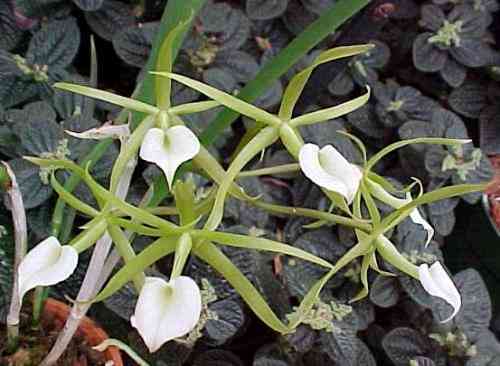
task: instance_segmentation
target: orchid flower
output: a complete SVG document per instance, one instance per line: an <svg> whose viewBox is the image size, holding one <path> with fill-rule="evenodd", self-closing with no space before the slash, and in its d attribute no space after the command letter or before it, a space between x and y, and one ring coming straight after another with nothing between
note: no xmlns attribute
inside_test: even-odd
<svg viewBox="0 0 500 366"><path fill-rule="evenodd" d="M299 155L299 164L301 169L305 176L318 185L326 189L337 193L346 198L348 204L352 203L355 195L359 187L362 177L362 171L355 165L350 163L331 145L327 145L320 149L316 144L304 144L300 150Z"/></svg>
<svg viewBox="0 0 500 366"><path fill-rule="evenodd" d="M453 282L440 262L436 262L429 267L427 264L421 264L418 269L419 277L421 284L426 291L433 296L440 297L453 307L454 310L451 316L442 322L444 323L450 320L459 312L461 305L461 296Z"/></svg>
<svg viewBox="0 0 500 366"><path fill-rule="evenodd" d="M76 249L71 246L66 245L62 246L56 237L52 236L39 243L22 260L18 268L18 279L19 297L21 301L26 292L38 286L48 286L56 284L65 280L73 273L77 266L78 260L78 253Z"/></svg>
<svg viewBox="0 0 500 366"><path fill-rule="evenodd" d="M163 170L170 188L172 187L176 171L181 164L195 157L198 153L200 148L200 144L197 137L191 130L184 126L174 126L165 130L158 128L152 128L146 133L141 146L139 155L144 160L154 163Z"/></svg>
<svg viewBox="0 0 500 366"><path fill-rule="evenodd" d="M401 199L393 196L386 191L382 186L368 179L367 181L369 185L371 193L379 200L396 209L398 209L411 202L412 198L411 193L407 192L405 199ZM434 235L434 230L432 226L423 218L418 208L415 208L411 211L410 216L411 220L416 224L421 225L427 233L427 237L425 247L427 247Z"/></svg>
<svg viewBox="0 0 500 366"><path fill-rule="evenodd" d="M150 352L155 352L165 343L175 338L181 337L190 332L196 325L200 317L202 306L200 289L190 277L180 276L172 279L168 282L160 278L154 277L147 277L139 295L134 314L131 318L131 325L136 328L147 346Z"/></svg>

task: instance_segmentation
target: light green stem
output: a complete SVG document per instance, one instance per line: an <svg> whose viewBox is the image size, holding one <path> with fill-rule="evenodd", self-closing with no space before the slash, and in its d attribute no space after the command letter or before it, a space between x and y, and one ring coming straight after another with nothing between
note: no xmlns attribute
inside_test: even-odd
<svg viewBox="0 0 500 366"><path fill-rule="evenodd" d="M278 137L278 130L272 127L266 127L259 132L242 150L231 164L228 169L224 178L219 187L213 209L205 225L205 229L210 230L215 230L222 220L224 208L224 202L228 191L235 178L238 174L250 160L264 149L276 141Z"/></svg>
<svg viewBox="0 0 500 366"><path fill-rule="evenodd" d="M379 235L376 240L376 244L378 252L386 261L390 263L401 271L418 280L419 280L418 267L412 263L407 260L387 238L383 235Z"/></svg>
<svg viewBox="0 0 500 366"><path fill-rule="evenodd" d="M174 262L170 278L171 279L175 278L181 275L186 262L190 254L193 245L192 240L190 235L184 232L180 237L176 246Z"/></svg>

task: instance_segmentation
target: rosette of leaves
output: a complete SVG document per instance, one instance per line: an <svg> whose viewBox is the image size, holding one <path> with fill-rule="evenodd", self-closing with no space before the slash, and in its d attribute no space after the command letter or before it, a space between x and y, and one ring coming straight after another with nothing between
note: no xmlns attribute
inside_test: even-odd
<svg viewBox="0 0 500 366"><path fill-rule="evenodd" d="M191 69L191 73L213 86L224 91L233 93L239 89L241 85L252 79L258 71L259 66L255 58L241 49L250 36L250 22L242 11L225 3L216 3L209 1L201 10L197 19L197 24L188 35L183 45L179 61L186 68Z"/></svg>
<svg viewBox="0 0 500 366"><path fill-rule="evenodd" d="M393 80L389 80L385 83L375 82L373 86L373 91L376 101L375 112L380 123L386 127L392 128L399 126L410 119L425 120L429 120L436 105L436 103L431 99L422 95L419 90L409 86L401 86Z"/></svg>
<svg viewBox="0 0 500 366"><path fill-rule="evenodd" d="M21 157L27 155L48 158L70 159L75 161L89 152L96 141L77 139L66 134L64 130L81 132L97 126L98 122L86 113L82 114L79 110L58 123L57 112L47 102L35 102L26 105L21 109L11 109L6 112L5 122L2 126L2 134L1 145L2 151L12 158L9 163L16 175L22 194L25 208L30 209L40 206L51 197L53 190L49 183L50 171L39 168ZM116 148L111 148L104 157L92 170L101 180L107 176L113 160L116 154Z"/></svg>
<svg viewBox="0 0 500 366"><path fill-rule="evenodd" d="M370 43L374 45L375 47L361 55L353 57L348 63L348 67L346 68L336 76L328 86L328 89L332 95L339 96L346 95L352 92L356 85L363 87L367 84L371 85L379 78L378 71L384 68L387 64L390 58L390 48L383 42L375 40L371 40Z"/></svg>
<svg viewBox="0 0 500 366"><path fill-rule="evenodd" d="M123 61L128 64L142 69L146 64L151 50L154 37L158 31L160 23L158 22L151 22L149 23L135 24L115 34L112 40L114 50Z"/></svg>
<svg viewBox="0 0 500 366"><path fill-rule="evenodd" d="M281 16L286 11L288 4L288 0L246 0L246 12L249 18L255 20L268 20L276 18Z"/></svg>
<svg viewBox="0 0 500 366"><path fill-rule="evenodd" d="M75 19L71 17L64 20L54 20L42 25L29 42L28 48L25 57L0 50L0 103L6 108L13 106L27 100L38 96L42 98L50 98L53 92L51 86L54 82L66 79L67 75L66 69L74 60L80 44L80 32Z"/></svg>
<svg viewBox="0 0 500 366"><path fill-rule="evenodd" d="M452 91L448 98L449 104L454 111L468 118L479 119L480 145L482 150L487 154L496 154L500 153L500 124L496 121L500 112L500 87L497 82L479 81L468 81L460 87ZM484 86L487 82L487 87Z"/></svg>
<svg viewBox="0 0 500 366"><path fill-rule="evenodd" d="M473 269L466 269L456 274L453 279L462 297L462 307L456 317L445 326L417 327L420 331L410 328L397 328L388 333L384 338L382 344L387 355L395 365L411 365L410 361L414 360L419 356L428 358L437 364L457 363L470 366L475 365L494 365L493 361L498 359L500 352L500 344L488 329L491 318L491 301L486 287L479 273ZM449 311L446 304L438 299L433 299L436 303L432 308L436 322L446 317Z"/></svg>
<svg viewBox="0 0 500 366"><path fill-rule="evenodd" d="M493 51L483 38L488 26L488 18L482 13L474 10L468 5L457 5L446 15L440 7L432 4L422 6L420 25L428 31L418 35L413 44L413 61L416 68L423 72L439 72L443 79L452 87L458 87L464 82L467 72L467 67L475 68L487 65L492 61Z"/></svg>
<svg viewBox="0 0 500 366"><path fill-rule="evenodd" d="M84 14L86 20L88 24L95 33L104 39L111 41L117 35L121 34L123 30L131 26L135 23L135 18L133 14L133 7L129 4L114 0L101 0L102 4L97 10L87 11Z"/></svg>
<svg viewBox="0 0 500 366"><path fill-rule="evenodd" d="M408 168L413 170L412 175L424 178L428 181L428 190L430 191L451 184L462 184L475 183L479 181L487 181L494 175L491 165L485 154L470 143L457 148L447 148L440 146L434 146L416 145L401 151L400 155L404 161L408 163ZM463 139L469 139L467 129L458 115L442 108L436 108L433 113L430 121L423 121L411 120L402 125L399 129L399 134L402 139L408 139L420 137L439 137ZM440 235L449 235L455 223L455 218L453 211L458 202L458 198L443 200L427 206L431 223ZM471 204L476 203L480 197L481 193L473 193L464 195L460 198Z"/></svg>
<svg viewBox="0 0 500 366"><path fill-rule="evenodd" d="M500 5L498 0L442 0L433 0L434 4L441 5L450 4L454 5L458 3L461 4L466 4L470 6L475 11L482 12L488 19L488 25L493 21L492 14L500 9Z"/></svg>

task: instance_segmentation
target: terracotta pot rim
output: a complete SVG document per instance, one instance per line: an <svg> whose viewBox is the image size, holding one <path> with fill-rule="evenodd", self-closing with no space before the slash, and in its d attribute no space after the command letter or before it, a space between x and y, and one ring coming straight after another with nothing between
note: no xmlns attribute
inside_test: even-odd
<svg viewBox="0 0 500 366"><path fill-rule="evenodd" d="M107 334L99 325L89 318L85 316L82 319L78 328L78 331L91 347L99 344L110 337ZM54 317L64 323L69 315L70 311L70 307L66 304L52 298L47 298L44 304L44 314ZM117 347L112 346L103 351L106 361L113 361L113 366L123 366L123 362L120 351Z"/></svg>

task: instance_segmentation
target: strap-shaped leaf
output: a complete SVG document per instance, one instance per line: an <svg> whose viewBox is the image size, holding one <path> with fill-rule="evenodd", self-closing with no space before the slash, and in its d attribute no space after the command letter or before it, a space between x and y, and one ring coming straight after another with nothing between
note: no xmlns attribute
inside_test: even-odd
<svg viewBox="0 0 500 366"><path fill-rule="evenodd" d="M56 192L61 198L65 202L70 206L79 211L91 217L95 217L99 215L99 211L98 211L89 205L83 202L64 188L57 180L54 173L51 176L51 185Z"/></svg>
<svg viewBox="0 0 500 366"><path fill-rule="evenodd" d="M381 222L381 216L379 211L374 200L366 186L367 185L363 182L362 181L360 188L362 197L365 203L369 213L371 219L375 226L376 225Z"/></svg>
<svg viewBox="0 0 500 366"><path fill-rule="evenodd" d="M153 73L154 74L173 79L201 93L225 106L257 121L264 122L271 125L278 126L281 122L278 117L250 104L241 100L236 97L188 77L173 73L163 72Z"/></svg>
<svg viewBox="0 0 500 366"><path fill-rule="evenodd" d="M220 183L217 193L213 209L205 224L205 229L211 230L215 230L222 220L224 211L224 206L226 195L236 177L239 173L251 159L275 141L278 137L278 129L271 127L266 127L257 134L248 145L244 147L229 167L223 179Z"/></svg>
<svg viewBox="0 0 500 366"><path fill-rule="evenodd" d="M178 238L177 236L171 236L158 239L146 248L122 267L109 281L105 287L91 302L100 302L112 295L121 288L136 275L152 265L160 259L174 252Z"/></svg>
<svg viewBox="0 0 500 366"><path fill-rule="evenodd" d="M368 278L368 272L370 265L371 258L371 254L365 254L362 260L362 262L360 274L361 284L362 282L363 287L357 295L349 301L350 303L358 301L364 298L368 295L369 291Z"/></svg>
<svg viewBox="0 0 500 366"><path fill-rule="evenodd" d="M173 49L180 40L180 36L184 34L187 28L191 24L191 19L188 19L181 22L172 29L168 34L161 45L156 63L156 71L161 72L172 72L174 54ZM170 102L171 94L171 78L163 78L156 75L155 80L156 106L162 110L166 110L170 107L171 101Z"/></svg>
<svg viewBox="0 0 500 366"><path fill-rule="evenodd" d="M202 101L200 102L194 102L182 104L172 107L169 110L170 113L178 115L198 113L220 106L220 103L216 101ZM159 78L165 80L171 80L168 78Z"/></svg>
<svg viewBox="0 0 500 366"><path fill-rule="evenodd" d="M331 49L321 53L310 66L306 68L292 78L284 92L279 112L279 116L284 120L289 120L292 116L294 107L302 92L311 74L316 67L324 63L343 58L363 53L373 48L373 45L357 45L353 46L344 46Z"/></svg>
<svg viewBox="0 0 500 366"><path fill-rule="evenodd" d="M267 325L272 329L283 334L289 333L291 329L281 321L269 306L260 293L232 262L214 244L207 242L197 247L193 251L194 254L207 263L224 277L239 294L256 315Z"/></svg>
<svg viewBox="0 0 500 366"><path fill-rule="evenodd" d="M165 234L160 230L143 225L127 219L115 217L107 218L110 224L116 225L140 235L159 237Z"/></svg>
<svg viewBox="0 0 500 366"><path fill-rule="evenodd" d="M61 82L62 83L55 83L53 86L60 89L65 90L100 100L114 104L130 110L150 114L155 114L159 112L158 108L154 106L129 98L117 95L109 92L85 86Z"/></svg>
<svg viewBox="0 0 500 366"><path fill-rule="evenodd" d="M75 173L88 185L90 189L97 198L111 204L126 214L141 222L156 226L164 231L171 234L184 232L185 228L180 227L168 221L154 215L142 209L136 207L118 198L96 182L89 173L70 160L44 159L33 157L25 157L23 158L39 166L48 167L59 169L63 168L71 171ZM193 225L192 222L188 227Z"/></svg>
<svg viewBox="0 0 500 366"><path fill-rule="evenodd" d="M399 141L388 146L381 150L373 156L369 160L366 165L366 171L370 170L378 161L388 154L398 149L411 144L416 144L420 143L427 144L454 145L460 145L465 144L471 142L471 140L463 139L434 138L428 137L421 138L417 138L406 140Z"/></svg>
<svg viewBox="0 0 500 366"><path fill-rule="evenodd" d="M264 238L260 238L237 234L222 232L218 232L203 230L194 230L190 232L193 237L197 237L217 243L230 246L251 249L273 252L287 255L302 259L319 265L327 268L331 268L334 266L327 261L299 248L295 247L272 240Z"/></svg>
<svg viewBox="0 0 500 366"><path fill-rule="evenodd" d="M302 115L292 119L290 122L291 125L296 127L297 126L307 125L325 121L337 118L347 114L359 108L365 104L369 99L371 94L371 90L369 86L367 86L367 92L361 96L333 107L323 109Z"/></svg>
<svg viewBox="0 0 500 366"><path fill-rule="evenodd" d="M481 184L466 184L444 187L424 194L414 199L407 204L394 211L383 219L380 225L384 230L384 232L394 227L404 220L418 206L441 200L475 192L480 192L485 190L487 183L483 183Z"/></svg>

